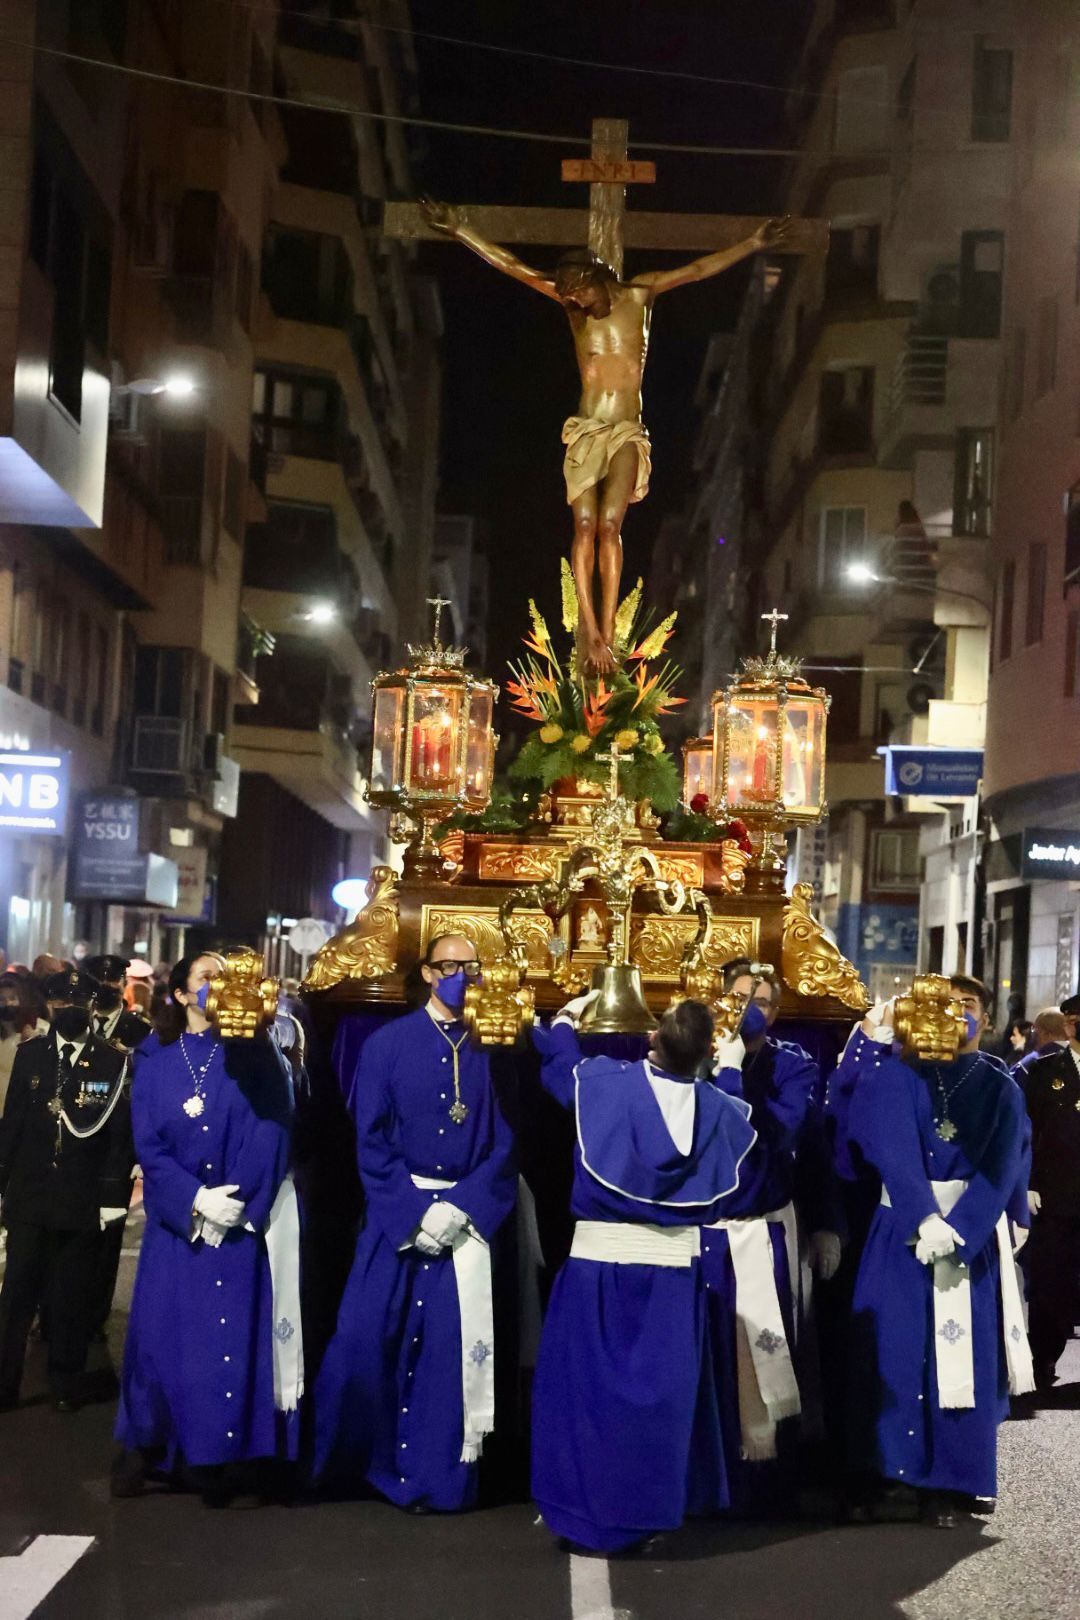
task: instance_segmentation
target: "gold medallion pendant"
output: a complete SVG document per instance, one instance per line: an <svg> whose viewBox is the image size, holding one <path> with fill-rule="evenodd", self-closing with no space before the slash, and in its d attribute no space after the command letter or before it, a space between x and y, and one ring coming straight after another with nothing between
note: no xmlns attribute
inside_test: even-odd
<svg viewBox="0 0 1080 1620"><path fill-rule="evenodd" d="M468 1107L459 1099L454 1102L449 1110L449 1116L455 1125L460 1125L464 1123L468 1115L469 1111Z"/></svg>
<svg viewBox="0 0 1080 1620"><path fill-rule="evenodd" d="M950 1142L955 1139L957 1132L957 1128L954 1122L948 1118L944 1118L937 1127L937 1134L943 1141Z"/></svg>

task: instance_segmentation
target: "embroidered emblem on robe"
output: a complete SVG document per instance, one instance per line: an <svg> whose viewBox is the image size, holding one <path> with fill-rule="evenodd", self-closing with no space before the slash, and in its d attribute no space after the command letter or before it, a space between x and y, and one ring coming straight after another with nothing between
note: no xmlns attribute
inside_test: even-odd
<svg viewBox="0 0 1080 1620"><path fill-rule="evenodd" d="M938 1333L948 1344L955 1344L966 1334L966 1330L955 1320L951 1318L942 1325Z"/></svg>

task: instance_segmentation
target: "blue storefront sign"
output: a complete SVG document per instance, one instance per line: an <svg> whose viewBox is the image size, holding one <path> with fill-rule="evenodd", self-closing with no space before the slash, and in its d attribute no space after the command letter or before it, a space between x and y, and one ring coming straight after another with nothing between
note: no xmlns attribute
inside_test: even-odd
<svg viewBox="0 0 1080 1620"><path fill-rule="evenodd" d="M69 754L61 752L36 753L17 750L0 752L0 828L59 836L65 835L69 786Z"/></svg>
<svg viewBox="0 0 1080 1620"><path fill-rule="evenodd" d="M975 797L983 771L983 749L956 749L890 745L877 750L885 759L885 790L888 795L943 798Z"/></svg>

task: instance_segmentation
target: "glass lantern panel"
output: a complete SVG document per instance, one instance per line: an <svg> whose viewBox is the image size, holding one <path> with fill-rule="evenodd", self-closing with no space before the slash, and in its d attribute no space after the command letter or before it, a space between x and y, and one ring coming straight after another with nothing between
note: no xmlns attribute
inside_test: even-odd
<svg viewBox="0 0 1080 1620"><path fill-rule="evenodd" d="M816 812L821 804L823 783L825 706L818 698L790 699L786 711L786 722L783 746L783 801L786 809Z"/></svg>
<svg viewBox="0 0 1080 1620"><path fill-rule="evenodd" d="M459 791L458 776L458 744L463 692L460 688L423 685L413 689L413 720L410 741L410 789L420 793L456 797Z"/></svg>
<svg viewBox="0 0 1080 1620"><path fill-rule="evenodd" d="M688 806L697 795L703 794L711 799L713 792L713 751L712 740L702 745L686 744L684 756L684 772L683 795L684 803Z"/></svg>
<svg viewBox="0 0 1080 1620"><path fill-rule="evenodd" d="M493 764L493 735L492 731L493 699L490 690L474 689L471 695L467 738L465 795L469 806L486 807L490 798Z"/></svg>
<svg viewBox="0 0 1080 1620"><path fill-rule="evenodd" d="M401 748L405 691L403 685L377 687L375 693L371 764L370 771L370 790L382 793L394 791L401 786Z"/></svg>
<svg viewBox="0 0 1080 1620"><path fill-rule="evenodd" d="M731 810L751 810L772 805L776 800L777 762L777 702L770 696L755 700L736 696L728 706L728 769L727 802Z"/></svg>

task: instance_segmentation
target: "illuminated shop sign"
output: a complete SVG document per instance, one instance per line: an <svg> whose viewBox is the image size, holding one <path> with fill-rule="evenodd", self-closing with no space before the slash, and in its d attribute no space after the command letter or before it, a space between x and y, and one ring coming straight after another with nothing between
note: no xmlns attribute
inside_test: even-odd
<svg viewBox="0 0 1080 1620"><path fill-rule="evenodd" d="M1023 834L1021 875L1026 879L1063 880L1080 882L1080 830L1065 831L1028 828Z"/></svg>
<svg viewBox="0 0 1080 1620"><path fill-rule="evenodd" d="M0 829L40 833L61 836L65 834L69 786L69 755L65 753L33 753L18 749L0 752Z"/></svg>

